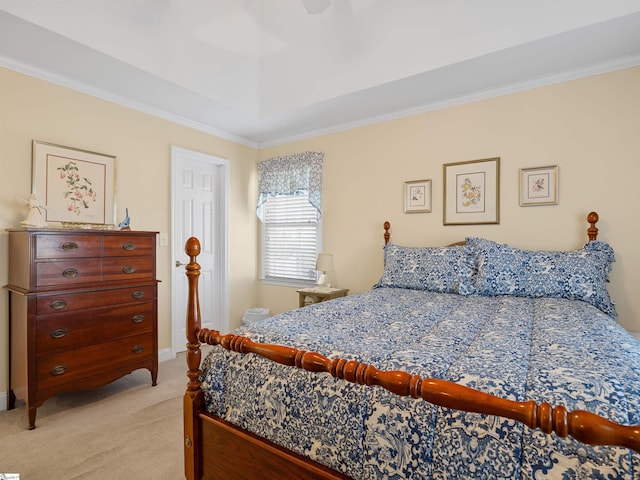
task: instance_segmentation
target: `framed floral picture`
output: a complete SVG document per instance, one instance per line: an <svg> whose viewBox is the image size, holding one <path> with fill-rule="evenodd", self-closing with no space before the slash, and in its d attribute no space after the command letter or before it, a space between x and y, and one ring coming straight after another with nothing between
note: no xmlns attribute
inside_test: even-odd
<svg viewBox="0 0 640 480"><path fill-rule="evenodd" d="M559 189L558 174L558 165L550 166L520 169L520 206L553 205L558 204L558 193Z"/></svg>
<svg viewBox="0 0 640 480"><path fill-rule="evenodd" d="M45 205L45 221L55 223L92 225L105 227L115 225L115 156L107 155L34 140L32 147L32 193L36 194L39 202Z"/></svg>
<svg viewBox="0 0 640 480"><path fill-rule="evenodd" d="M404 183L404 213L426 213L431 212L431 179L426 180L408 181Z"/></svg>
<svg viewBox="0 0 640 480"><path fill-rule="evenodd" d="M490 158L485 159L444 164L444 202L443 225L499 224L499 188L500 158Z"/></svg>

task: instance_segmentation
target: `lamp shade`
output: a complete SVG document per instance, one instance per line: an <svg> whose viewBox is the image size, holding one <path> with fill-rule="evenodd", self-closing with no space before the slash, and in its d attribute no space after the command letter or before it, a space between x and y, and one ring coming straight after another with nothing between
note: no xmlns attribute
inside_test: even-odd
<svg viewBox="0 0 640 480"><path fill-rule="evenodd" d="M329 253L319 253L317 257L316 266L316 270L323 272L333 271L333 255Z"/></svg>

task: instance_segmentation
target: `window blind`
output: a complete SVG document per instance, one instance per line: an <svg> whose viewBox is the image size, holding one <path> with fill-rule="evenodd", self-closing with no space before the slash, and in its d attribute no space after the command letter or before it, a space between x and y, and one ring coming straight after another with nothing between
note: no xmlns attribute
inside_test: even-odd
<svg viewBox="0 0 640 480"><path fill-rule="evenodd" d="M308 202L308 194L285 195L268 198L262 207L263 221L262 231L263 239L263 278L269 280L298 280L315 282L316 278L315 262L318 251L318 237L319 221L317 217L317 210Z"/></svg>

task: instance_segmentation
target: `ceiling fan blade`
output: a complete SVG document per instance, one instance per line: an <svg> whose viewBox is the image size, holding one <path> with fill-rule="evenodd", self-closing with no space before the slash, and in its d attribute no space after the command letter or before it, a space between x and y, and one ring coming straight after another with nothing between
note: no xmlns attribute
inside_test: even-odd
<svg viewBox="0 0 640 480"><path fill-rule="evenodd" d="M331 0L301 0L303 5L306 10L308 14L312 15L324 12L331 4Z"/></svg>

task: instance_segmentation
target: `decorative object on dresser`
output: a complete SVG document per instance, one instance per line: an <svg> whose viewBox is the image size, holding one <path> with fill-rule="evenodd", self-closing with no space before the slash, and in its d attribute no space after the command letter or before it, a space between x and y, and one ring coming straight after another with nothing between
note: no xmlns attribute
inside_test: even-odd
<svg viewBox="0 0 640 480"><path fill-rule="evenodd" d="M122 230L130 230L130 218L128 210L126 207L126 211L124 219L118 224L119 229Z"/></svg>
<svg viewBox="0 0 640 480"><path fill-rule="evenodd" d="M309 288L297 290L299 297L299 307L304 307L304 306L346 296L349 291L348 289L316 287L314 288Z"/></svg>
<svg viewBox="0 0 640 480"><path fill-rule="evenodd" d="M28 207L28 212L26 218L19 223L23 227L32 227L40 228L48 226L44 219L44 211L46 210L46 206L40 204L35 193L31 193L28 199L21 199L22 203Z"/></svg>
<svg viewBox="0 0 640 480"><path fill-rule="evenodd" d="M151 373L152 385L156 385L158 368L157 317L156 232L55 229L10 229L9 234L9 276L10 334L9 409L15 408L16 399L25 399L29 429L35 428L36 410L46 399L61 392L98 387L111 382L139 368L147 368Z"/></svg>

